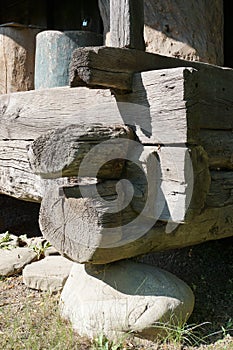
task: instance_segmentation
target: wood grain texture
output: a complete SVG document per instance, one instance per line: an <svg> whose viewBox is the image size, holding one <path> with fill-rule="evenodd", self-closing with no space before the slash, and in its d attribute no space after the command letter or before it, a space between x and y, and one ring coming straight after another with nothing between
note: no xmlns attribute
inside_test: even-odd
<svg viewBox="0 0 233 350"><path fill-rule="evenodd" d="M129 89L129 83L132 78L132 74L136 72L167 68L182 67L189 67L191 66L198 70L207 70L207 74L211 74L215 76L223 71L223 68L199 62L191 62L187 60L155 54L143 52L139 50L132 50L124 48L108 47L88 47L74 50L70 68L70 85L73 87L85 84L88 86L105 86L121 90L132 90L132 87ZM116 77L116 81L114 81L114 77Z"/></svg>
<svg viewBox="0 0 233 350"><path fill-rule="evenodd" d="M51 181L55 182L61 185L63 184L67 184L67 179L55 179L51 180L47 179L43 179L39 176L34 174L30 168L29 163L27 156L27 148L31 141L23 140L0 140L0 193L3 194L14 197L18 199L32 202L36 202L40 203L46 191L47 186L50 186Z"/></svg>
<svg viewBox="0 0 233 350"><path fill-rule="evenodd" d="M95 69L87 67L78 67L75 71L74 81L70 81L71 87L78 86L87 86L96 88L100 87L101 88L111 88L128 92L132 91L132 81L133 77L132 74L121 72L102 71L98 69Z"/></svg>
<svg viewBox="0 0 233 350"><path fill-rule="evenodd" d="M1 68L0 73L0 94L4 94L12 92L30 90L34 88L34 76L35 54L35 40L36 34L41 30L25 27L27 26L17 27L0 27L0 64Z"/></svg>
<svg viewBox="0 0 233 350"><path fill-rule="evenodd" d="M157 53L168 56L178 57L192 61L202 61L214 64L223 65L223 0L192 0L184 2L181 0L170 0L166 1L162 0L144 0L144 38L147 52ZM110 0L98 0L104 27L105 41L106 45L110 45Z"/></svg>
<svg viewBox="0 0 233 350"><path fill-rule="evenodd" d="M123 211L112 214L107 211L111 205L109 202L116 199L116 193L113 188L115 184L111 180L109 184L99 184L105 187L102 193L108 194L104 199L108 197L108 201L107 207L93 195L91 190L86 198L80 197L80 190L74 187L68 191L52 187L46 194L41 204L40 219L40 226L44 235L62 254L71 259L78 262L83 263L105 264L110 262L139 255L150 252L176 248L199 243L208 240L232 236L233 208L232 204L223 208L206 208L190 222L171 229L167 228L168 224L142 217L137 222L135 213L129 206ZM144 231L146 225L152 226L148 230Z"/></svg>
<svg viewBox="0 0 233 350"><path fill-rule="evenodd" d="M198 130L198 120L201 116L194 114L190 116L186 108L187 102L184 98L185 89L190 85L185 81L195 79L195 73L192 69L179 68L168 70L161 70L134 75L134 91L130 94L115 97L107 90L90 89L82 87L71 89L67 87L61 88L55 88L0 96L0 139L22 139L31 141L50 130L63 127L77 123L84 124L88 123L117 124L126 124L137 128L137 135L142 143L180 143L195 140ZM221 121L218 117L218 122L221 127ZM186 78L189 71L191 76Z"/></svg>
<svg viewBox="0 0 233 350"><path fill-rule="evenodd" d="M143 34L144 24L144 0L110 0L110 34L111 46L116 47L125 47L133 49L145 50L145 46Z"/></svg>
<svg viewBox="0 0 233 350"><path fill-rule="evenodd" d="M135 160L126 162L124 177L130 181L134 189L134 194L131 206L135 212L140 213L143 211L143 215L149 218L158 218L163 221L170 221L174 223L183 223L189 221L191 217L199 214L205 205L211 181L209 171L207 154L202 147L192 147L144 146L142 151L138 150L142 147L138 145L138 149L134 149L134 154ZM137 154L141 155L137 159Z"/></svg>
<svg viewBox="0 0 233 350"><path fill-rule="evenodd" d="M128 152L127 143L121 140L134 139L134 134L128 127L121 125L104 126L100 124L92 124L84 125L74 124L61 129L57 129L41 136L31 143L28 150L29 163L33 173L39 175L44 178L54 178L76 176L87 177L96 177L102 179L120 178Z"/></svg>
<svg viewBox="0 0 233 350"><path fill-rule="evenodd" d="M210 166L232 169L231 154L232 147L231 132L233 128L231 87L233 83L231 76L232 72L228 70L223 70L217 74L204 71L198 71L188 68L175 68L166 70L158 70L135 75L133 82L133 92L129 94L113 96L109 90L89 89L84 87L72 88L67 87L15 93L0 96L0 138L1 142L0 155L0 192L26 200L41 201L44 186L38 176L34 175L29 167L26 147L38 137L54 129L63 128L73 124L103 123L103 125L116 124L128 125L132 127L141 143L147 145L163 145L175 147L182 145L202 145L209 158Z"/></svg>
<svg viewBox="0 0 233 350"><path fill-rule="evenodd" d="M65 87L6 95L0 96L0 113L1 119L0 138L5 139L26 139L31 140L52 129L73 124L77 121L84 123L87 119L91 122L95 122L132 125L138 128L138 136L143 143L174 143L189 142L200 143L198 134L199 128L210 129L231 130L233 126L232 113L232 106L230 90L226 90L218 93L220 89L227 80L233 81L232 70L223 70L223 79L214 80L214 75L205 74L204 78L209 78L209 87L205 86L202 77L204 71L197 72L191 68L176 68L165 70L159 70L135 75L133 83L133 93L114 97L109 90L103 90L82 88L70 89ZM213 81L215 82L214 87L218 85L219 89L212 92Z"/></svg>

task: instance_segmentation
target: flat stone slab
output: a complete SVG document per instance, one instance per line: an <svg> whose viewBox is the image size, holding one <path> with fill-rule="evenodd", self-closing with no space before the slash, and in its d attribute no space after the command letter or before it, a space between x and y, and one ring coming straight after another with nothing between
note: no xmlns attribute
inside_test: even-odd
<svg viewBox="0 0 233 350"><path fill-rule="evenodd" d="M72 268L69 277L62 291L60 302L61 313L63 317L70 320L74 329L76 329L80 335L94 337L100 334L105 334L108 338L113 339L119 338L124 334L128 334L132 333L145 339L154 340L158 334L163 334L164 330L158 327L158 322L172 322L176 324L186 321L192 312L194 305L194 296L190 288L182 281L170 273L150 265L128 261L122 261L106 265L82 265L75 262Z"/></svg>
<svg viewBox="0 0 233 350"><path fill-rule="evenodd" d="M37 255L32 249L28 248L23 248L17 247L19 248L5 249L0 249L0 275L3 276L9 276L21 272L25 265L29 264L37 258Z"/></svg>
<svg viewBox="0 0 233 350"><path fill-rule="evenodd" d="M41 260L30 264L25 267L23 271L23 282L30 288L45 291L53 292L58 291L62 289L69 275L73 262L61 256L49 256Z"/></svg>

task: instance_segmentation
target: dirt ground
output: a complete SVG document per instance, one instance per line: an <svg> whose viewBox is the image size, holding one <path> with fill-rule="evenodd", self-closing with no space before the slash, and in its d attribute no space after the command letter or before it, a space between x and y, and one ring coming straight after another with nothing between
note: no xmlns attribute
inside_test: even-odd
<svg viewBox="0 0 233 350"><path fill-rule="evenodd" d="M189 320L189 324L200 324L207 322L209 323L200 327L200 337L206 340L206 345L194 349L206 349L206 346L211 349L233 349L233 237L226 239L203 243L203 244L186 248L159 253L152 254L143 258L145 262L161 267L173 273L187 283L191 287L194 292L196 300L194 312ZM12 314L19 313L25 303L33 301L35 305L40 302L41 293L37 291L29 289L23 284L22 276L18 275L10 278L0 280L0 306L11 305L11 310ZM224 338L227 339L227 347L223 344L217 345L220 339ZM2 320L0 314L0 329ZM58 295L53 297L58 299Z"/></svg>
<svg viewBox="0 0 233 350"><path fill-rule="evenodd" d="M221 337L224 331L233 335L233 237L207 242L199 245L170 251L161 253L152 254L147 256L144 261L165 269L173 273L187 283L193 290L195 297L195 306L194 311L188 323L200 324L204 322L210 322L203 329L203 335L218 333L208 339L210 343Z"/></svg>

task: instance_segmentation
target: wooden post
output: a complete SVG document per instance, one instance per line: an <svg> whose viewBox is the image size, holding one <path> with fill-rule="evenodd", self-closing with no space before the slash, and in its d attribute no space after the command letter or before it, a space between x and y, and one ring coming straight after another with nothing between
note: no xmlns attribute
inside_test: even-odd
<svg viewBox="0 0 233 350"><path fill-rule="evenodd" d="M34 76L35 54L35 36L40 30L38 29L16 24L5 25L0 27L0 68L1 66L0 75L0 93L3 94L20 91L32 90L34 87Z"/></svg>
<svg viewBox="0 0 233 350"><path fill-rule="evenodd" d="M72 55L73 50L79 47L102 45L103 38L101 34L87 31L68 31L48 30L42 32L37 35L36 40L35 72L35 89L56 87L68 85L69 81L69 65Z"/></svg>
<svg viewBox="0 0 233 350"><path fill-rule="evenodd" d="M125 47L135 49L144 50L145 46L143 34L144 22L144 0L110 0L110 26L111 46L120 47Z"/></svg>
<svg viewBox="0 0 233 350"><path fill-rule="evenodd" d="M213 64L223 65L223 0L191 0L187 1L177 0L144 0L144 37L147 52L176 57L193 61L201 61ZM104 28L104 40L107 46L113 46L110 42L109 34L110 28L110 0L98 0L99 6ZM132 0L132 2L138 3L138 0Z"/></svg>

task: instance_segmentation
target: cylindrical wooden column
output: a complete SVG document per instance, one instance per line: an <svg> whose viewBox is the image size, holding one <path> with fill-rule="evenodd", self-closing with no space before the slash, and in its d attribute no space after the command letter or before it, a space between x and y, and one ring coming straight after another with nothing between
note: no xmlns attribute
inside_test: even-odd
<svg viewBox="0 0 233 350"><path fill-rule="evenodd" d="M2 94L20 91L30 90L34 88L34 76L35 54L35 37L39 30L39 29L30 28L25 26L1 26L0 29L0 93Z"/></svg>
<svg viewBox="0 0 233 350"><path fill-rule="evenodd" d="M102 45L103 37L102 35L92 32L84 31L66 31L62 32L60 31L51 30L47 31L43 31L37 35L36 44L35 76L35 89L55 87L69 85L69 66L71 59L73 50L79 47L88 46L97 46Z"/></svg>

